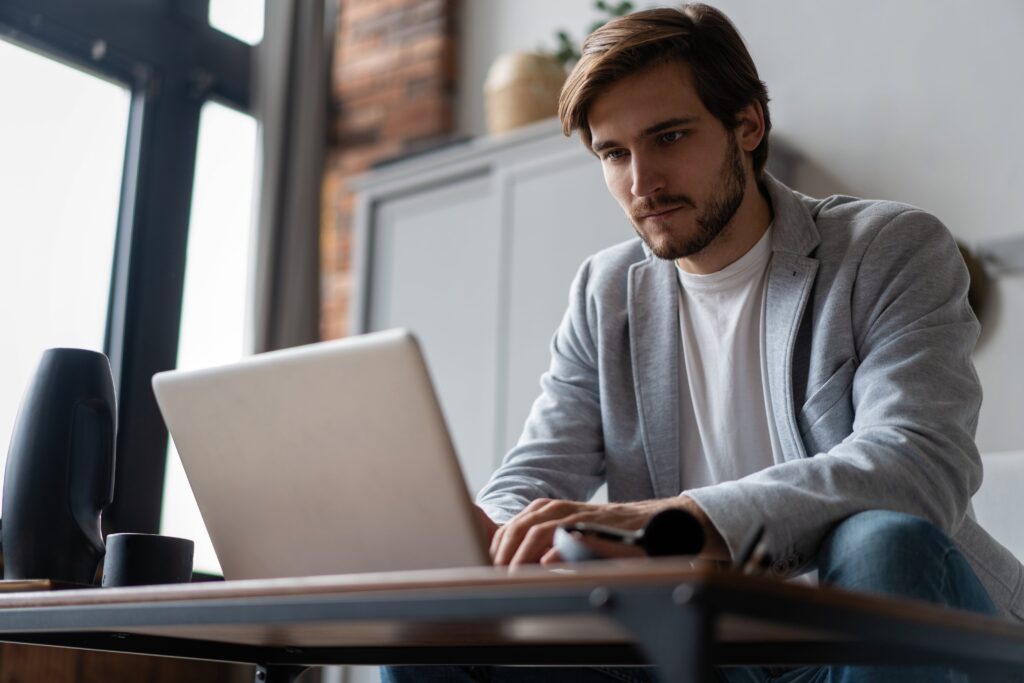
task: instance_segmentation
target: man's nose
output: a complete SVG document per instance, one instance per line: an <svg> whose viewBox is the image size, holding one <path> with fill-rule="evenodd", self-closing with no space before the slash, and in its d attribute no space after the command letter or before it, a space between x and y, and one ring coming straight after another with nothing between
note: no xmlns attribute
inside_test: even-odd
<svg viewBox="0 0 1024 683"><path fill-rule="evenodd" d="M631 193L636 197L641 198L656 194L664 189L664 174L658 165L648 160L642 159L637 155L633 155L631 164L632 180Z"/></svg>

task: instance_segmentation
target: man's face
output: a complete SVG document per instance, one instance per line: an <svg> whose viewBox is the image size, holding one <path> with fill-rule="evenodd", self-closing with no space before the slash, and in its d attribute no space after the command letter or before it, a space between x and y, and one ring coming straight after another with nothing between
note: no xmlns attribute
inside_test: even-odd
<svg viewBox="0 0 1024 683"><path fill-rule="evenodd" d="M673 61L654 66L620 80L596 97L587 113L594 151L600 158L608 188L632 222L638 234L658 258L675 260L695 255L709 245L724 231L744 199L749 174L735 136L705 108L695 89L689 66Z"/></svg>

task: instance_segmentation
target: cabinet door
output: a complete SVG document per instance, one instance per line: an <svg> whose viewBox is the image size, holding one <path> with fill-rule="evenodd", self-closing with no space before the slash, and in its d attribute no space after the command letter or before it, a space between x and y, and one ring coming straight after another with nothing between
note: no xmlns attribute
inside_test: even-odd
<svg viewBox="0 0 1024 683"><path fill-rule="evenodd" d="M498 204L491 177L485 176L450 183L429 191L378 202L374 213L367 308L369 331L402 326L415 332L421 343L471 492L481 489L493 470L496 414L498 299L500 231Z"/></svg>
<svg viewBox="0 0 1024 683"><path fill-rule="evenodd" d="M540 391L539 378L549 365L551 340L566 309L571 282L583 260L589 255L635 236L629 221L606 189L599 162L581 149L570 152L531 166L518 168L507 176L505 189L511 209L507 359L504 381L506 387L502 442L507 449L517 441L530 408Z"/></svg>

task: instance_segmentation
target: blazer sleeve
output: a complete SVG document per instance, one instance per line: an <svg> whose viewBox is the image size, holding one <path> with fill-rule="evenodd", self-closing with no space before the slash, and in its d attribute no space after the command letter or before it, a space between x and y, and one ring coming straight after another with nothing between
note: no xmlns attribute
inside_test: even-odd
<svg viewBox="0 0 1024 683"><path fill-rule="evenodd" d="M794 574L813 565L819 545L830 528L850 515L872 509L886 509L920 516L951 535L963 520L971 497L981 483L982 469L974 438L982 391L970 357L980 329L966 298L970 278L953 238L939 221L926 213L911 209L899 214L874 234L860 261L851 294L850 309L858 358L850 395L854 415L852 432L829 450L774 466L741 479L687 492L706 512L734 555L754 520L767 520L766 537L777 574Z"/></svg>
<svg viewBox="0 0 1024 683"><path fill-rule="evenodd" d="M541 378L541 394L533 405L518 443L505 457L502 464L477 496L477 502L497 523L504 523L534 499L545 498L583 501L589 499L604 481L605 467L596 345L588 319L588 290L591 262L589 258L580 268L570 289L569 306L552 341L550 366Z"/></svg>

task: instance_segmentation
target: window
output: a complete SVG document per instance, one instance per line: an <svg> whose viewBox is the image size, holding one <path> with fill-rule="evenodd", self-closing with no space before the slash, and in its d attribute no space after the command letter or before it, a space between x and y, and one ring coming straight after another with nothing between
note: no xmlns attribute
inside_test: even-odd
<svg viewBox="0 0 1024 683"><path fill-rule="evenodd" d="M202 106L215 99L241 111L249 111L253 47L211 26L206 2L140 2L136 0L106 0L89 10L66 0L0 0L0 36L31 46L37 55L5 46L0 65L0 137L0 283L6 287L0 310L6 335L0 345L0 449L5 452L15 399L24 390L25 376L11 376L17 338L20 373L30 372L40 348L64 343L103 349L110 357L118 399L117 458L114 501L103 514L104 531L159 532L167 436L150 384L154 373L174 367L176 362L193 183ZM29 57L66 76L66 83L40 71L26 73ZM89 95L75 96L75 82L91 83Z"/></svg>
<svg viewBox="0 0 1024 683"><path fill-rule="evenodd" d="M211 26L251 45L255 45L262 40L264 29L264 0L210 0L209 9L209 22Z"/></svg>
<svg viewBox="0 0 1024 683"><path fill-rule="evenodd" d="M238 360L252 345L245 339L253 243L252 234L257 127L254 118L214 102L204 104L201 114L186 265L177 368L187 369L228 363ZM197 571L220 573L220 568L177 453L169 444L161 521L161 533L193 539L196 543L194 566Z"/></svg>
<svg viewBox="0 0 1024 683"><path fill-rule="evenodd" d="M63 345L103 351L117 226L131 94L123 87L0 39L0 89L5 103L0 108L0 247L0 319L5 332L0 339L0 466L4 464L19 402L44 349Z"/></svg>

